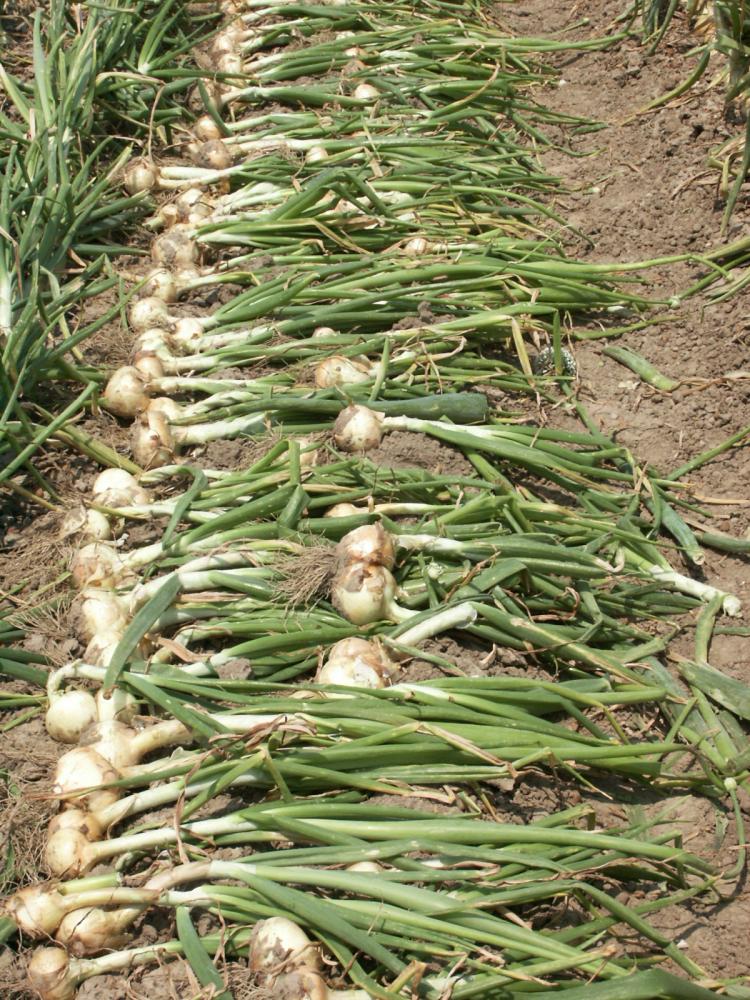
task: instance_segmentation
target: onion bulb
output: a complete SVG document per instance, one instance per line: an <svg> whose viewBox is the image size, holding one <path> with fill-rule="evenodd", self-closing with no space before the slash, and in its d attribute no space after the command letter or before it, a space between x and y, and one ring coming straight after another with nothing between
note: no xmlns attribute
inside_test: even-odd
<svg viewBox="0 0 750 1000"><path fill-rule="evenodd" d="M88 691L71 688L62 693L56 692L50 696L50 703L45 716L45 725L48 733L52 739L65 744L77 744L83 732L97 720L98 715L94 696Z"/></svg>
<svg viewBox="0 0 750 1000"><path fill-rule="evenodd" d="M136 504L144 504L150 502L150 494L140 486L132 474L123 469L109 468L100 473L93 482L92 493L94 500L102 505L115 507ZM120 502L111 504L110 499L116 497Z"/></svg>
<svg viewBox="0 0 750 1000"><path fill-rule="evenodd" d="M133 418L148 405L148 398L145 391L145 383L139 371L134 366L123 366L116 370L110 378L104 391L100 398L101 405L108 411L122 418Z"/></svg>
<svg viewBox="0 0 750 1000"><path fill-rule="evenodd" d="M175 453L175 444L167 416L160 407L153 408L149 406L147 410L140 414L133 428L131 439L133 456L136 462L144 468L158 467L172 461Z"/></svg>
<svg viewBox="0 0 750 1000"><path fill-rule="evenodd" d="M421 256L427 253L432 249L432 245L423 237L414 237L405 244L404 249L404 253L408 256L414 258Z"/></svg>
<svg viewBox="0 0 750 1000"><path fill-rule="evenodd" d="M175 325L173 335L171 339L182 346L187 346L196 345L197 341L203 337L205 332L203 324L199 318L194 316L181 318Z"/></svg>
<svg viewBox="0 0 750 1000"><path fill-rule="evenodd" d="M121 947L128 941L128 935L123 932L141 911L141 908L134 908L106 910L96 907L86 907L68 912L62 917L55 938L71 954L79 957Z"/></svg>
<svg viewBox="0 0 750 1000"><path fill-rule="evenodd" d="M84 662L91 665L105 667L109 666L118 644L118 640L106 635L97 635L90 640L84 652Z"/></svg>
<svg viewBox="0 0 750 1000"><path fill-rule="evenodd" d="M27 972L29 983L38 993L42 1000L74 1000L76 993L77 982L71 972L69 958L65 949L57 947L50 947L36 950L28 963Z"/></svg>
<svg viewBox="0 0 750 1000"><path fill-rule="evenodd" d="M167 269L160 266L149 271L140 290L140 294L144 297L156 297L166 303L172 303L176 301L178 294L178 289L173 274ZM160 325L156 322L155 326Z"/></svg>
<svg viewBox="0 0 750 1000"><path fill-rule="evenodd" d="M123 185L126 191L132 195L152 190L158 184L159 176L157 168L147 160L138 158L131 162L125 170L123 177Z"/></svg>
<svg viewBox="0 0 750 1000"><path fill-rule="evenodd" d="M249 949L249 965L252 972L260 973L276 971L280 968L295 969L302 967L308 970L316 970L321 966L318 952L308 936L299 925L285 917L272 917L257 922L253 928Z"/></svg>
<svg viewBox="0 0 750 1000"><path fill-rule="evenodd" d="M320 973L304 966L289 972L283 972L268 977L268 984L272 986L274 996L281 998L290 998L290 1000L334 1000L337 994L331 992ZM344 995L350 995L347 990Z"/></svg>
<svg viewBox="0 0 750 1000"><path fill-rule="evenodd" d="M318 388L328 388L341 385L361 384L373 380L373 366L367 361L359 361L342 356L335 355L322 360L317 366L315 372L315 383Z"/></svg>
<svg viewBox="0 0 750 1000"><path fill-rule="evenodd" d="M314 329L311 337L318 338L324 338L330 337L337 336L337 331L332 328L323 326Z"/></svg>
<svg viewBox="0 0 750 1000"><path fill-rule="evenodd" d="M244 65L241 55L235 52L226 52L219 57L217 61L217 68L219 72L237 76L244 74Z"/></svg>
<svg viewBox="0 0 750 1000"><path fill-rule="evenodd" d="M65 914L63 897L53 883L41 883L23 888L12 895L5 904L6 913L15 923L22 934L32 938L48 937L55 932Z"/></svg>
<svg viewBox="0 0 750 1000"><path fill-rule="evenodd" d="M347 452L365 452L376 448L380 445L382 438L382 430L381 417L374 411L365 406L357 404L352 404L341 411L336 420L333 427L333 436L336 446Z"/></svg>
<svg viewBox="0 0 750 1000"><path fill-rule="evenodd" d="M164 367L161 361L154 353L145 351L139 351L135 356L133 365L138 371L142 377L148 381L163 377L164 373Z"/></svg>
<svg viewBox="0 0 750 1000"><path fill-rule="evenodd" d="M379 874L383 871L383 867L376 862L364 860L347 866L348 871L363 873Z"/></svg>
<svg viewBox="0 0 750 1000"><path fill-rule="evenodd" d="M210 115L203 115L197 119L193 126L193 133L198 140L202 142L210 141L220 139L222 135L222 131Z"/></svg>
<svg viewBox="0 0 750 1000"><path fill-rule="evenodd" d="M66 514L60 526L59 537L63 540L76 536L98 541L106 541L112 537L112 530L108 518L100 512L80 505Z"/></svg>
<svg viewBox="0 0 750 1000"><path fill-rule="evenodd" d="M394 601L397 591L397 585L390 571L384 566L357 562L349 563L339 570L334 579L331 590L333 604L347 620L356 625L364 625L384 620L402 621L411 616L411 612L406 611L398 606Z"/></svg>
<svg viewBox="0 0 750 1000"><path fill-rule="evenodd" d="M348 662L327 662L316 672L315 683L376 689L385 687L384 678L377 669L361 660L353 660Z"/></svg>
<svg viewBox="0 0 750 1000"><path fill-rule="evenodd" d="M214 139L200 144L192 156L194 163L199 167L211 170L224 170L232 166L233 160L230 150L221 139Z"/></svg>
<svg viewBox="0 0 750 1000"><path fill-rule="evenodd" d="M74 748L61 756L58 760L53 784L53 793L65 799L73 799L95 811L117 800L121 793L119 789L101 789L103 785L119 780L120 774L109 762L91 747L84 746ZM79 792L87 792L79 797Z"/></svg>
<svg viewBox="0 0 750 1000"><path fill-rule="evenodd" d="M325 147L321 145L314 145L307 150L305 154L305 159L308 164L315 164L327 160L329 155Z"/></svg>
<svg viewBox="0 0 750 1000"><path fill-rule="evenodd" d="M366 509L360 508L348 502L343 502L334 505L325 512L325 517L338 518L353 516L367 513Z"/></svg>
<svg viewBox="0 0 750 1000"><path fill-rule="evenodd" d="M380 523L363 525L347 533L338 543L336 553L338 565L343 566L349 563L358 562L384 566L391 570L395 563L395 548L391 536Z"/></svg>
<svg viewBox="0 0 750 1000"><path fill-rule="evenodd" d="M371 103L375 101L380 97L380 93L376 87L368 83L362 83L357 86L353 93L353 98Z"/></svg>
<svg viewBox="0 0 750 1000"><path fill-rule="evenodd" d="M166 303L160 298L156 296L147 296L136 300L131 303L128 316L130 327L136 332L142 332L154 327L169 328L172 324L172 319L167 309Z"/></svg>
<svg viewBox="0 0 750 1000"><path fill-rule="evenodd" d="M104 689L100 687L95 696L95 703L99 722L116 721L129 726L138 714L138 702L130 693L120 688L115 688L109 697L104 694Z"/></svg>
<svg viewBox="0 0 750 1000"><path fill-rule="evenodd" d="M127 603L113 592L97 588L88 588L83 591L80 602L78 629L81 637L88 641L97 635L117 640L124 632L129 622Z"/></svg>
<svg viewBox="0 0 750 1000"><path fill-rule="evenodd" d="M336 643L330 650L326 664L316 674L316 682L359 687L381 688L385 686L390 675L396 671L397 667L387 656L378 643L351 636Z"/></svg>
<svg viewBox="0 0 750 1000"><path fill-rule="evenodd" d="M228 28L216 34L211 45L211 52L214 57L218 58L226 54L235 53L242 39L241 31Z"/></svg>
<svg viewBox="0 0 750 1000"><path fill-rule="evenodd" d="M128 575L127 569L112 546L102 542L94 542L86 545L75 552L71 564L71 570L73 582L78 589L93 587L113 588Z"/></svg>
<svg viewBox="0 0 750 1000"><path fill-rule="evenodd" d="M193 238L194 232L193 227L183 224L178 224L154 239L151 246L151 257L155 264L162 267L173 269L188 267L198 260L198 249Z"/></svg>
<svg viewBox="0 0 750 1000"><path fill-rule="evenodd" d="M102 837L104 830L96 815L78 808L67 808L52 818L47 829L47 837L49 841L58 831L72 831L83 836L87 841L96 841Z"/></svg>

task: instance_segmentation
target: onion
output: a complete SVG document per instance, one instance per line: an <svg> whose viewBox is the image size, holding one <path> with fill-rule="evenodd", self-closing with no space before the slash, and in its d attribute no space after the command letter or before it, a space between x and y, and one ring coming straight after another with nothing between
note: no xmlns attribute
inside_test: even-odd
<svg viewBox="0 0 750 1000"><path fill-rule="evenodd" d="M42 1000L74 1000L76 992L76 981L71 972L68 954L63 948L55 947L36 949L28 964L27 973L30 985L37 991Z"/></svg>
<svg viewBox="0 0 750 1000"><path fill-rule="evenodd" d="M179 223L180 219L180 213L176 206L171 202L167 202L161 206L156 214L151 218L147 224L149 228L156 229L161 228L167 230Z"/></svg>
<svg viewBox="0 0 750 1000"><path fill-rule="evenodd" d="M166 415L160 408L150 408L141 414L133 427L132 436L132 452L136 462L144 468L152 468L167 464L172 461L175 453L175 444Z"/></svg>
<svg viewBox="0 0 750 1000"><path fill-rule="evenodd" d="M220 139L222 135L222 131L210 115L203 115L197 119L193 126L193 132L197 139L202 142L210 141Z"/></svg>
<svg viewBox="0 0 750 1000"><path fill-rule="evenodd" d="M139 371L134 366L123 366L115 371L109 380L100 401L104 408L117 416L124 418L133 418L148 405L148 398L145 392L145 383Z"/></svg>
<svg viewBox="0 0 750 1000"><path fill-rule="evenodd" d="M130 693L119 688L115 688L109 698L104 694L104 690L100 688L95 695L95 703L99 720L103 722L112 720L129 726L138 714L138 702Z"/></svg>
<svg viewBox="0 0 750 1000"><path fill-rule="evenodd" d="M131 305L129 311L129 323L132 329L137 332L142 332L154 327L168 328L173 324L165 302L161 298L154 296L148 296L134 301Z"/></svg>
<svg viewBox="0 0 750 1000"><path fill-rule="evenodd" d="M217 63L217 68L219 72L237 76L238 75L243 75L244 71L244 66L242 56L235 52L227 52L218 57Z"/></svg>
<svg viewBox="0 0 750 1000"><path fill-rule="evenodd" d="M159 267L150 270L140 290L140 294L145 297L156 297L166 303L172 303L176 301L178 293L177 285L171 272L167 268Z"/></svg>
<svg viewBox="0 0 750 1000"><path fill-rule="evenodd" d="M302 967L308 970L317 970L320 966L320 959L317 949L299 925L285 917L272 917L257 922L253 928L249 949L249 967L254 972L269 972L276 971L280 968L295 969Z"/></svg>
<svg viewBox="0 0 750 1000"><path fill-rule="evenodd" d="M373 377L373 366L368 362L357 361L343 356L334 355L325 359L318 364L315 371L315 383L318 388L328 388L341 385L358 384L371 381Z"/></svg>
<svg viewBox="0 0 750 1000"><path fill-rule="evenodd" d="M380 97L380 92L372 85L368 83L362 83L357 86L353 93L353 97L356 99L372 103Z"/></svg>
<svg viewBox="0 0 750 1000"><path fill-rule="evenodd" d="M78 744L82 733L97 719L97 710L94 696L88 691L76 689L69 689L63 693L56 693L50 696L50 703L45 716L45 726L50 737L59 742L69 744Z"/></svg>
<svg viewBox="0 0 750 1000"><path fill-rule="evenodd" d="M328 159L329 155L325 147L316 144L308 149L305 154L305 159L308 164L315 164Z"/></svg>
<svg viewBox="0 0 750 1000"><path fill-rule="evenodd" d="M47 829L48 840L59 831L68 830L81 834L86 840L91 841L100 840L105 830L95 814L76 808L67 808L51 819Z"/></svg>
<svg viewBox="0 0 750 1000"><path fill-rule="evenodd" d="M128 574L127 569L112 546L102 542L94 542L84 546L74 554L71 566L71 571L74 584L79 589L94 586L112 588L122 581Z"/></svg>
<svg viewBox="0 0 750 1000"><path fill-rule="evenodd" d="M5 908L9 917L13 920L22 934L35 938L46 937L54 933L65 913L63 898L53 883L42 883L26 887L16 892L5 902Z"/></svg>
<svg viewBox="0 0 750 1000"><path fill-rule="evenodd" d="M153 353L142 351L136 354L134 361L134 367L139 371L140 375L149 381L153 379L164 377L164 366L157 356Z"/></svg>
<svg viewBox="0 0 750 1000"><path fill-rule="evenodd" d="M121 774L91 746L75 747L61 756L57 763L53 787L54 794L66 799L75 798L76 802L84 803L90 810L95 811L117 800L121 794L119 789L101 789L102 785L119 780ZM87 794L78 797L78 793L88 789Z"/></svg>
<svg viewBox="0 0 750 1000"><path fill-rule="evenodd" d="M378 670L360 659L347 662L328 662L316 672L315 683L376 689L383 688L385 684L384 679Z"/></svg>
<svg viewBox="0 0 750 1000"><path fill-rule="evenodd" d="M105 667L109 665L120 641L107 635L94 636L89 642L84 652L84 662L91 665Z"/></svg>
<svg viewBox="0 0 750 1000"><path fill-rule="evenodd" d="M110 493L127 494L131 503L147 503L150 499L149 495L138 483L135 477L124 469L114 468L108 468L101 472L94 481L92 488L92 496L97 499Z"/></svg>
<svg viewBox="0 0 750 1000"><path fill-rule="evenodd" d="M335 607L353 624L364 625L384 620L403 621L412 613L400 608L393 602L397 591L397 585L390 571L383 566L357 562L348 564L341 568L335 577L332 586L332 600Z"/></svg>
<svg viewBox="0 0 750 1000"><path fill-rule="evenodd" d="M242 35L241 31L235 29L227 28L216 35L211 45L211 52L214 57L218 58L226 54L230 54L235 53L239 44L242 40Z"/></svg>
<svg viewBox="0 0 750 1000"><path fill-rule="evenodd" d="M100 722L95 722L84 735L81 741L82 745L94 751L103 759L119 771L138 762L140 755L135 739L136 733L128 726L115 720L109 720Z"/></svg>
<svg viewBox="0 0 750 1000"><path fill-rule="evenodd" d="M194 231L192 227L184 224L174 226L168 231L155 238L151 247L151 256L154 263L160 266L173 269L190 266L198 260L198 249L193 239Z"/></svg>
<svg viewBox="0 0 750 1000"><path fill-rule="evenodd" d="M305 967L301 967L291 972L286 972L270 977L269 983L272 987L275 996L291 1000L332 1000L337 995L329 990L320 973Z"/></svg>
<svg viewBox="0 0 750 1000"><path fill-rule="evenodd" d="M80 605L79 628L82 637L89 641L95 636L105 636L116 639L124 632L129 620L126 602L110 591L103 590L99 588L88 588L83 591Z"/></svg>
<svg viewBox="0 0 750 1000"><path fill-rule="evenodd" d="M404 249L404 253L408 256L414 258L421 256L427 253L432 249L432 245L423 237L414 237L405 244Z"/></svg>
<svg viewBox="0 0 750 1000"><path fill-rule="evenodd" d="M395 563L395 547L390 535L380 523L364 525L349 532L338 542L336 553L338 565L343 566L348 563L359 562L380 565L392 569Z"/></svg>
<svg viewBox="0 0 750 1000"><path fill-rule="evenodd" d="M107 949L121 948L128 941L128 935L123 933L124 929L131 924L141 911L140 907L115 910L106 910L96 907L86 907L68 912L62 917L55 938L71 954L79 957L94 954Z"/></svg>
<svg viewBox="0 0 750 1000"><path fill-rule="evenodd" d="M123 185L128 194L136 194L151 190L157 186L159 177L157 168L147 160L139 158L132 161L125 170L123 178Z"/></svg>
<svg viewBox="0 0 750 1000"><path fill-rule="evenodd" d="M354 404L342 410L335 422L333 428L333 436L336 446L347 452L364 452L378 447L382 439L381 417L374 411L365 406Z"/></svg>
<svg viewBox="0 0 750 1000"><path fill-rule="evenodd" d="M379 874L383 871L383 867L377 863L372 861L360 861L347 866L347 870L354 872Z"/></svg>
<svg viewBox="0 0 750 1000"><path fill-rule="evenodd" d="M189 346L193 345L204 336L205 331L201 320L197 317L184 317L175 324L173 335L171 339L183 346Z"/></svg>
<svg viewBox="0 0 750 1000"><path fill-rule="evenodd" d="M325 517L347 517L367 513L366 509L360 508L348 502L344 502L333 505L326 512Z"/></svg>
<svg viewBox="0 0 750 1000"><path fill-rule="evenodd" d="M197 166L211 170L223 170L228 168L233 164L233 159L229 149L221 139L213 139L199 145L192 156L193 160Z"/></svg>
<svg viewBox="0 0 750 1000"><path fill-rule="evenodd" d="M312 337L320 338L327 337L337 336L337 331L329 327L322 326L314 329L312 335Z"/></svg>
<svg viewBox="0 0 750 1000"><path fill-rule="evenodd" d="M77 535L94 540L103 541L109 540L112 536L111 526L107 517L99 511L80 506L66 514L60 526L59 537L63 540Z"/></svg>

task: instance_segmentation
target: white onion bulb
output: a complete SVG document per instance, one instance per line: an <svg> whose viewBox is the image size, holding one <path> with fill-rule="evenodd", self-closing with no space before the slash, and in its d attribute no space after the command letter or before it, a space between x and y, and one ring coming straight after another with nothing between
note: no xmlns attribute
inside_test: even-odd
<svg viewBox="0 0 750 1000"><path fill-rule="evenodd" d="M29 983L37 992L42 1000L74 1000L76 993L76 982L70 970L70 961L67 953L63 948L55 947L36 949L28 964L27 971Z"/></svg>
<svg viewBox="0 0 750 1000"><path fill-rule="evenodd" d="M332 584L332 600L334 605L348 621L354 624L363 625L389 619L400 620L394 601L397 590L396 582L388 569L382 566L365 563L349 563L338 572Z"/></svg>
<svg viewBox="0 0 750 1000"><path fill-rule="evenodd" d="M173 335L171 339L183 346L189 346L195 343L204 336L204 330L203 325L199 317L192 316L180 319L175 325Z"/></svg>
<svg viewBox="0 0 750 1000"><path fill-rule="evenodd" d="M144 297L155 297L160 299L165 303L172 303L176 301L178 294L178 289L173 275L167 268L160 267L149 270L139 294Z"/></svg>
<svg viewBox="0 0 750 1000"><path fill-rule="evenodd" d="M147 296L136 300L130 304L128 319L131 329L137 332L142 332L153 327L168 328L172 325L172 319L162 298L155 296Z"/></svg>
<svg viewBox="0 0 750 1000"><path fill-rule="evenodd" d="M380 445L382 438L382 428L381 419L376 412L365 406L354 404L343 409L336 419L333 428L333 436L336 446L347 452L365 452L376 448Z"/></svg>
<svg viewBox="0 0 750 1000"><path fill-rule="evenodd" d="M55 774L53 788L54 794L66 799L75 799L76 803L85 805L90 811L96 811L117 800L121 793L119 789L101 789L103 785L119 780L120 774L113 766L92 748L84 746L75 748L62 755L58 761ZM87 792L79 797L79 792Z"/></svg>
<svg viewBox="0 0 750 1000"><path fill-rule="evenodd" d="M150 494L140 486L132 474L123 469L109 468L100 473L95 480L92 489L94 502L103 506L115 508L137 504L145 504L150 502Z"/></svg>
<svg viewBox="0 0 750 1000"><path fill-rule="evenodd" d="M128 726L118 721L111 720L98 722L91 726L82 739L82 745L91 750L118 771L137 763L141 755L140 749L135 739L137 733Z"/></svg>
<svg viewBox="0 0 750 1000"><path fill-rule="evenodd" d="M221 130L210 115L203 115L197 119L193 126L193 133L199 141L203 142L220 139L222 135Z"/></svg>
<svg viewBox="0 0 750 1000"><path fill-rule="evenodd" d="M123 178L123 185L129 194L136 194L152 190L158 183L159 176L157 168L147 160L139 158L132 161L125 170Z"/></svg>
<svg viewBox="0 0 750 1000"><path fill-rule="evenodd" d="M318 952L308 936L299 925L285 917L272 917L257 922L253 927L249 950L249 967L254 972L267 972L277 970L281 967L291 969L303 967L312 970L320 968L320 960Z"/></svg>
<svg viewBox="0 0 750 1000"><path fill-rule="evenodd" d="M380 97L380 93L376 87L368 83L359 84L354 91L353 98L371 103L375 101Z"/></svg>
<svg viewBox="0 0 750 1000"><path fill-rule="evenodd" d="M360 861L347 866L347 870L353 872L379 874L383 871L383 867L377 863L372 861Z"/></svg>
<svg viewBox="0 0 750 1000"><path fill-rule="evenodd" d="M134 366L138 371L142 377L149 381L153 379L161 378L164 374L164 367L162 363L156 355L149 352L142 351L137 353L134 359Z"/></svg>
<svg viewBox="0 0 750 1000"><path fill-rule="evenodd" d="M322 326L314 329L311 337L320 338L337 336L337 331L329 327Z"/></svg>
<svg viewBox="0 0 750 1000"><path fill-rule="evenodd" d="M77 808L67 808L52 818L47 829L47 837L49 841L58 831L68 830L80 834L88 841L100 840L104 832L103 826L94 814Z"/></svg>
<svg viewBox="0 0 750 1000"><path fill-rule="evenodd" d="M337 563L342 566L352 562L359 562L385 566L391 570L395 563L395 547L391 536L380 523L363 525L349 532L339 541L336 551Z"/></svg>
<svg viewBox="0 0 750 1000"><path fill-rule="evenodd" d="M128 726L132 723L138 713L138 702L130 693L120 688L115 688L109 697L105 696L104 691L101 687L95 694L95 702L98 718L101 722L110 721L116 721Z"/></svg>
<svg viewBox="0 0 750 1000"><path fill-rule="evenodd" d="M245 72L242 58L238 53L232 52L227 52L218 57L217 63L217 68L219 72L234 75L241 75Z"/></svg>
<svg viewBox="0 0 750 1000"><path fill-rule="evenodd" d="M99 511L87 508L82 505L68 512L61 523L59 537L63 540L75 536L79 536L93 540L104 541L111 539L112 531L110 523L107 517Z"/></svg>
<svg viewBox="0 0 750 1000"><path fill-rule="evenodd" d="M113 588L127 576L128 572L117 552L112 546L102 542L91 542L75 552L71 565L71 571L73 582L78 589L99 586L97 587Z"/></svg>
<svg viewBox="0 0 750 1000"><path fill-rule="evenodd" d="M133 418L148 405L148 398L145 391L145 383L139 371L134 366L123 366L115 371L108 381L106 388L100 399L102 406L111 413L122 418Z"/></svg>
<svg viewBox="0 0 750 1000"><path fill-rule="evenodd" d="M197 166L211 170L223 170L228 168L234 163L230 150L221 139L214 139L200 144L192 156L193 160Z"/></svg>
<svg viewBox="0 0 750 1000"><path fill-rule="evenodd" d="M84 662L91 665L105 667L109 666L119 641L107 635L97 635L90 640L84 652Z"/></svg>
<svg viewBox="0 0 750 1000"><path fill-rule="evenodd" d="M152 468L164 465L172 461L175 453L175 443L167 417L162 409L150 407L141 414L133 427L132 436L132 450L135 461L144 468Z"/></svg>
<svg viewBox="0 0 750 1000"><path fill-rule="evenodd" d="M79 957L95 954L104 950L121 948L128 941L128 935L122 932L133 921L141 909L107 910L95 907L87 907L69 912L62 917L55 938L71 954Z"/></svg>
<svg viewBox="0 0 750 1000"><path fill-rule="evenodd" d="M327 160L329 155L325 147L316 144L308 149L305 154L305 159L308 164L315 164Z"/></svg>
<svg viewBox="0 0 750 1000"><path fill-rule="evenodd" d="M151 257L156 265L174 270L183 267L189 267L197 261L199 252L194 240L194 231L192 227L184 224L174 225L171 229L155 238L151 247Z"/></svg>
<svg viewBox="0 0 750 1000"><path fill-rule="evenodd" d="M347 517L367 513L366 509L360 508L348 502L343 502L334 505L326 511L325 517L338 518Z"/></svg>
<svg viewBox="0 0 750 1000"><path fill-rule="evenodd" d="M335 355L322 360L317 366L315 372L315 383L318 388L329 388L334 386L360 384L371 381L373 377L373 366L368 362L359 361L342 356Z"/></svg>
<svg viewBox="0 0 750 1000"><path fill-rule="evenodd" d="M54 933L64 915L64 900L53 883L41 883L23 888L12 895L5 904L6 912L24 935L33 938L47 937Z"/></svg>
<svg viewBox="0 0 750 1000"><path fill-rule="evenodd" d="M45 718L45 725L48 733L52 739L65 744L77 744L82 734L97 718L97 710L94 696L86 690L69 689L64 692L52 694Z"/></svg>
<svg viewBox="0 0 750 1000"><path fill-rule="evenodd" d="M343 686L347 686L375 689L379 689L385 686L385 680L376 668L360 659L347 662L329 661L316 672L315 683Z"/></svg>
<svg viewBox="0 0 750 1000"><path fill-rule="evenodd" d="M123 634L129 622L127 603L112 592L98 588L86 588L81 595L79 623L79 630L81 637L88 641L97 635L118 639Z"/></svg>

